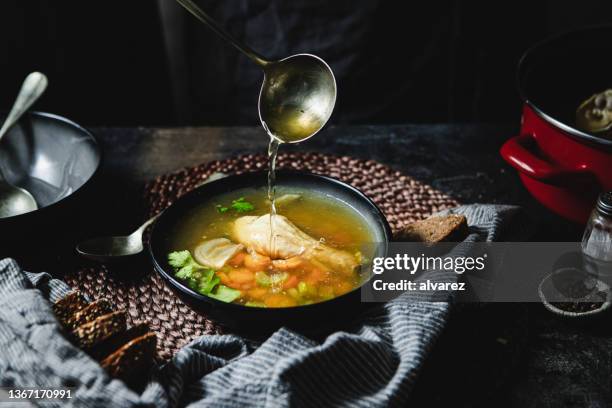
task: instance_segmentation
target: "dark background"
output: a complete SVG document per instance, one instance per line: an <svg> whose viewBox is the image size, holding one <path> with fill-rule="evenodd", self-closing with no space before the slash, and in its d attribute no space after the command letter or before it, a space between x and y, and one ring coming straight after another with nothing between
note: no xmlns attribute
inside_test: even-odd
<svg viewBox="0 0 612 408"><path fill-rule="evenodd" d="M612 1L584 0L579 2L539 1L439 1L433 2L389 0L201 0L197 2L232 32L268 57L281 57L300 52L316 53L329 62L337 76L339 91L338 105L332 120L336 123L518 122L520 102L515 85L515 68L522 52L533 43L555 33L612 20ZM47 73L51 86L36 108L61 114L88 126L258 125L256 105L262 74L254 65L199 24L172 0L108 0L99 2L70 0L3 0L0 4L0 48L4 52L0 64L0 110L9 108L24 76L34 69Z"/></svg>

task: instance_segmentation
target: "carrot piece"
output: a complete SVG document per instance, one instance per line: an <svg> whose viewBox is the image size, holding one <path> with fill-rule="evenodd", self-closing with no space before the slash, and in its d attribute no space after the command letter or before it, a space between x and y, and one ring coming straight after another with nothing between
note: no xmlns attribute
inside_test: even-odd
<svg viewBox="0 0 612 408"><path fill-rule="evenodd" d="M228 285L231 281L231 280L226 273L217 271L216 274L220 279L221 283Z"/></svg>
<svg viewBox="0 0 612 408"><path fill-rule="evenodd" d="M240 290L241 288L241 284L231 280L230 279L227 283L223 283L227 286L234 289Z"/></svg>
<svg viewBox="0 0 612 408"><path fill-rule="evenodd" d="M282 286L284 290L285 289L288 289L296 287L298 285L299 281L298 277L295 275L291 275L284 281Z"/></svg>
<svg viewBox="0 0 612 408"><path fill-rule="evenodd" d="M234 267L238 267L242 265L244 261L246 254L245 252L239 252L231 258L228 263L230 265Z"/></svg>
<svg viewBox="0 0 612 408"><path fill-rule="evenodd" d="M251 281L252 282L247 282L240 285L240 289L244 290L248 290L253 288L255 286L253 282Z"/></svg>
<svg viewBox="0 0 612 408"><path fill-rule="evenodd" d="M248 269L244 268L237 268L231 271L230 271L228 275L231 280L239 284L248 283L253 281L255 276L253 272Z"/></svg>
<svg viewBox="0 0 612 408"><path fill-rule="evenodd" d="M255 299L260 300L264 298L268 292L269 291L265 288L256 288L249 290L248 295L251 298Z"/></svg>
<svg viewBox="0 0 612 408"><path fill-rule="evenodd" d="M271 261L269 257L265 256L253 252L245 255L244 260L244 266L254 272L260 271L264 270L270 265Z"/></svg>
<svg viewBox="0 0 612 408"><path fill-rule="evenodd" d="M265 299L264 302L268 307L289 307L294 306L298 303L294 299L289 296L281 294L273 294Z"/></svg>

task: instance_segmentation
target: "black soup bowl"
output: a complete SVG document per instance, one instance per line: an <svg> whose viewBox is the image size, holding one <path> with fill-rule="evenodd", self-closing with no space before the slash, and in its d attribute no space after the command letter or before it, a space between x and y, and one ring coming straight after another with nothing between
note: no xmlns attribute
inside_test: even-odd
<svg viewBox="0 0 612 408"><path fill-rule="evenodd" d="M32 112L23 116L20 120L0 141L0 170L9 183L24 188L32 194L38 205L38 210L16 216L0 218L0 256L16 256L26 248L30 252L39 245L47 246L67 234L70 226L77 223L79 216L87 211L87 207L83 203L83 198L91 189L92 181L100 168L101 160L101 149L92 134L82 127L63 117L48 113ZM0 121L4 120L4 116L0 116Z"/></svg>
<svg viewBox="0 0 612 408"><path fill-rule="evenodd" d="M323 302L308 305L280 308L269 308L249 307L234 303L225 303L196 292L173 276L173 268L167 263L167 255L171 250L172 233L180 220L202 204L209 201L222 194L245 188L265 188L267 181L266 172L255 172L231 176L207 183L184 195L163 212L154 225L150 235L149 248L155 269L185 303L195 310L228 327L244 332L266 332L282 326L316 331L324 331L348 323L364 311L370 304L361 302L360 287L340 296ZM391 229L380 209L364 194L355 188L341 181L325 176L285 170L279 170L277 174L277 186L294 188L332 197L345 203L355 211L369 227L371 235L371 242L376 244L375 256L385 256L391 236Z"/></svg>

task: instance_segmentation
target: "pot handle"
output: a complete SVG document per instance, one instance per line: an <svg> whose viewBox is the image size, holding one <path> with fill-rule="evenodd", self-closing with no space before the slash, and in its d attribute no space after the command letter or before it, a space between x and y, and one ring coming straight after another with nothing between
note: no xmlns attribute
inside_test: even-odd
<svg viewBox="0 0 612 408"><path fill-rule="evenodd" d="M564 168L537 155L529 148L529 143L534 144L534 137L530 134L523 134L511 138L504 143L500 150L501 156L512 166L520 172L533 178L541 181L554 183L567 180L568 177L573 177L584 174L586 169L582 167L573 169Z"/></svg>

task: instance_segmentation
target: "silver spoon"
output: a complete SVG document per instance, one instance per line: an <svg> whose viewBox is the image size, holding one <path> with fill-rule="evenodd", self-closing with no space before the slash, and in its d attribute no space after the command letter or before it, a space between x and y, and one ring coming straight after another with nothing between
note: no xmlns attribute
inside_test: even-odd
<svg viewBox="0 0 612 408"><path fill-rule="evenodd" d="M150 225L161 215L159 214L148 220L135 231L129 235L125 236L114 236L93 238L79 243L76 248L77 252L82 256L89 259L101 262L122 258L138 254L142 252L144 248L142 239L144 231Z"/></svg>
<svg viewBox="0 0 612 408"><path fill-rule="evenodd" d="M142 240L143 234L147 227L154 223L161 214L156 215L148 220L134 232L127 236L114 236L93 238L79 243L76 247L77 253L86 258L101 262L110 261L119 259L139 254L144 248ZM226 177L226 174L218 172L212 174L204 181L200 185L204 184Z"/></svg>
<svg viewBox="0 0 612 408"><path fill-rule="evenodd" d="M48 81L45 75L39 72L31 72L25 79L11 110L0 129L0 142L3 137L18 121L21 117L44 92L47 86ZM12 185L5 179L0 170L0 218L10 217L36 210L38 207L34 197L25 189Z"/></svg>
<svg viewBox="0 0 612 408"><path fill-rule="evenodd" d="M308 139L321 130L331 116L335 103L337 90L335 78L329 66L319 57L309 54L298 54L276 61L270 61L265 59L246 45L235 39L191 0L177 0L185 9L261 67L264 72L264 80L261 88L258 107L260 119L265 129L274 137L285 143L295 143Z"/></svg>

